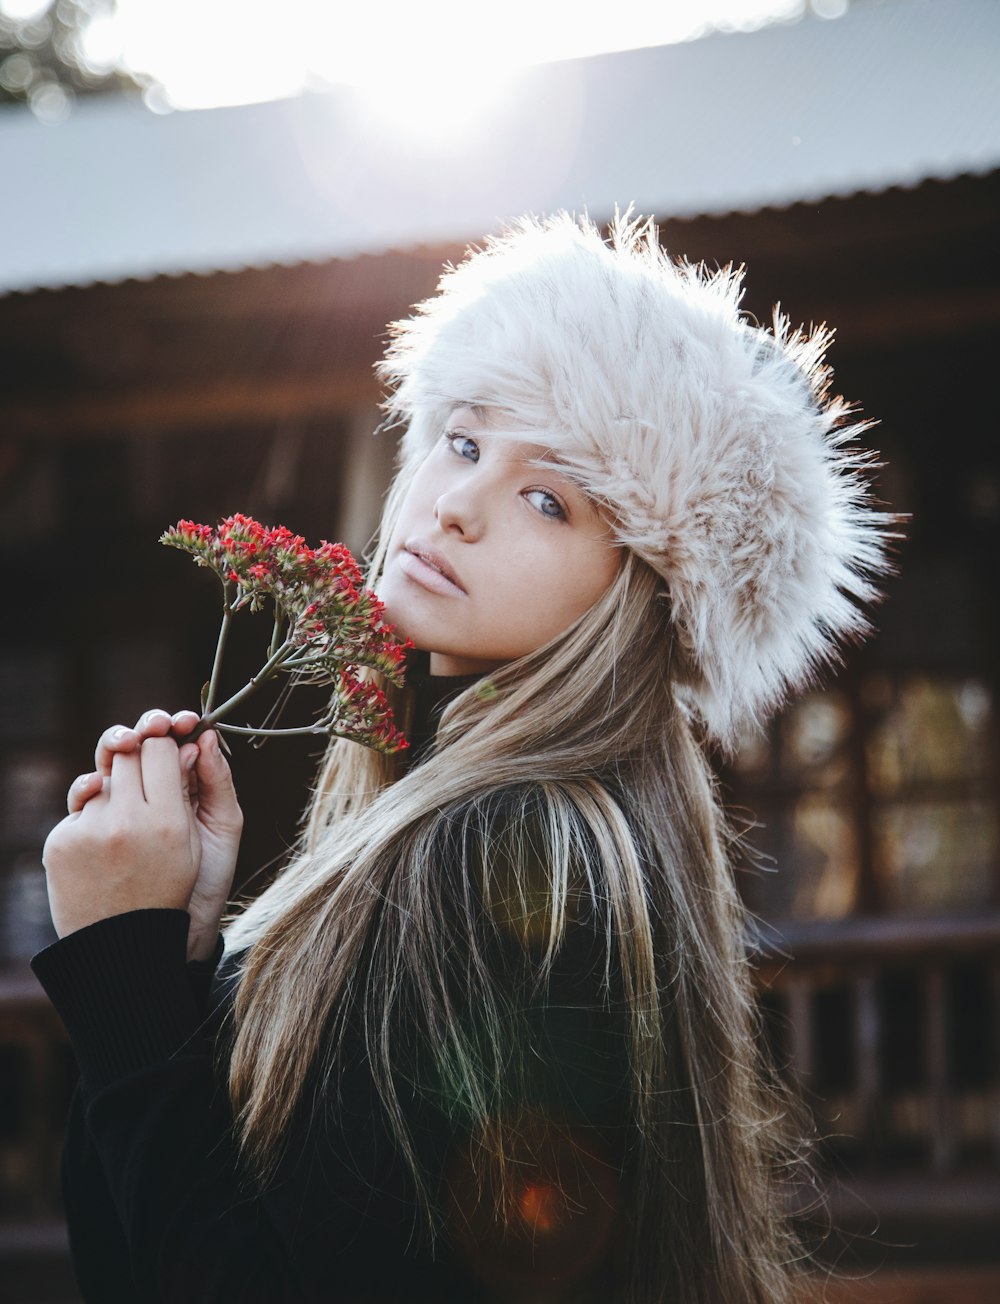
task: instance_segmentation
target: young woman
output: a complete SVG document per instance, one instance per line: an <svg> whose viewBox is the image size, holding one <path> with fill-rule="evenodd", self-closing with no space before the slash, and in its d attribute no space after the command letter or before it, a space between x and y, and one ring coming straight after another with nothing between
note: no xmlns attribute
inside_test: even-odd
<svg viewBox="0 0 1000 1304"><path fill-rule="evenodd" d="M63 1171L73 1255L87 1301L668 1301L673 1304L773 1304L793 1298L800 1257L787 1214L799 1146L787 1102L760 1062L728 836L703 747L732 743L865 625L858 608L882 562L885 519L871 508L842 402L827 402L822 337L765 331L740 317L738 277L670 262L651 224L616 220L609 238L566 216L521 223L443 276L439 293L397 328L381 370L406 433L370 571L390 616L417 647L395 706L413 746L398 760L340 741L329 747L288 868L219 935L242 823L228 769L212 731L185 743L197 717L155 711L99 740L95 772L77 780L44 852L58 940L33 965L68 1026L82 1069Z"/></svg>

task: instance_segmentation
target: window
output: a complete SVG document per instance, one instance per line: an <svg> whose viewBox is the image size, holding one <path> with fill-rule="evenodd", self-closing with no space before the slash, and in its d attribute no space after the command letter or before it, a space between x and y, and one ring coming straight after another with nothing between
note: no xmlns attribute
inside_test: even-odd
<svg viewBox="0 0 1000 1304"><path fill-rule="evenodd" d="M749 906L769 920L836 919L863 912L920 915L974 911L997 902L1000 823L995 747L997 729L995 692L983 676L875 669L845 677L834 688L795 701L761 737L747 739L727 776L735 816L757 822L747 833L749 872L742 876Z"/></svg>

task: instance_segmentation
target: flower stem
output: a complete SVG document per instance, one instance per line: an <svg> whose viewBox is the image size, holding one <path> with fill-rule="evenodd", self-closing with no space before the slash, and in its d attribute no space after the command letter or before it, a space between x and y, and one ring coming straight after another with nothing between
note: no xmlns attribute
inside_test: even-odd
<svg viewBox="0 0 1000 1304"><path fill-rule="evenodd" d="M207 710L193 731L186 737L186 741L194 741L201 734L253 693L268 679L273 671L292 653L293 645L286 641L271 656L262 668L235 694L213 710Z"/></svg>
<svg viewBox="0 0 1000 1304"><path fill-rule="evenodd" d="M250 736L274 736L304 734L324 734L328 732L328 728L321 723L308 726L277 728L278 729L260 727L256 728L239 726L219 722L215 727L221 731ZM183 741L188 741L187 736Z"/></svg>
<svg viewBox="0 0 1000 1304"><path fill-rule="evenodd" d="M286 663L288 668L300 668L315 665L329 664L332 660L339 665L348 664L349 658L345 656L334 656L328 653L309 656L302 656L291 659Z"/></svg>
<svg viewBox="0 0 1000 1304"><path fill-rule="evenodd" d="M213 708L220 678L223 657L233 617L233 612L226 592L224 600L223 616L207 695L204 706L204 714L211 712Z"/></svg>
<svg viewBox="0 0 1000 1304"><path fill-rule="evenodd" d="M284 614L281 607L275 602L275 607L274 624L272 637L268 652L269 657L274 655L279 646L285 623Z"/></svg>

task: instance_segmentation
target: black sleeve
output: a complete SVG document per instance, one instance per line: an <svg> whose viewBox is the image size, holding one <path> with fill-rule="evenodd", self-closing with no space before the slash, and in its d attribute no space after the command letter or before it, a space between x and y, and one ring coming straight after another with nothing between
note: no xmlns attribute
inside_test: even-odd
<svg viewBox="0 0 1000 1304"><path fill-rule="evenodd" d="M189 918L183 910L140 910L108 918L63 938L34 957L32 967L67 1027L81 1070L78 1106L68 1138L93 1178L95 1156L104 1174L121 1233L102 1228L116 1261L127 1246L135 1303L295 1303L309 1299L279 1233L237 1170L228 1099L216 1079L198 975L188 971L185 958ZM125 1272L116 1267L99 1287L88 1284L101 1275L98 1257L83 1246L81 1281L88 1304L128 1299ZM99 1201L89 1210L75 1209L74 1242L85 1241L104 1212Z"/></svg>
<svg viewBox="0 0 1000 1304"><path fill-rule="evenodd" d="M184 964L189 921L184 911L146 909L108 918L67 936L33 958L33 968L67 1027L81 1069L75 1155L105 1196L72 1212L74 1252L87 1304L336 1304L370 1298L373 1275L387 1283L379 1299L470 1302L490 1295L517 1254L478 1184L476 1152L442 1089L425 1094L429 1162L437 1166L442 1196L458 1216L456 1244L435 1261L407 1249L415 1202L392 1137L381 1128L363 1037L345 1065L345 1099L357 1106L318 1146L308 1137L280 1190L253 1191L238 1167L228 1095L216 1077L213 1028L205 1009L204 977ZM540 985L538 922L530 891L537 866L521 862L522 849L535 845L530 809L521 802L486 811L469 828L468 855L449 838L440 850L441 909L450 914L459 895L489 883L488 898L459 913L478 936L509 1017L510 1045L524 1050L525 1073L507 1096L528 1149L514 1154L527 1179L519 1234L521 1285L535 1285L570 1258L582 1260L574 1295L606 1259L613 1217L623 1207L616 1177L629 1134L626 1048L619 1006L604 986L607 933L602 912L582 894L553 969ZM468 953L457 924L441 962L461 1016L475 1024L478 1012L465 979ZM601 1253L594 1259L579 1254L579 1244L554 1243L552 1263L538 1249L541 1225L570 1209L575 1229ZM570 1188L572 1209L549 1205L563 1187ZM405 1051L418 1031L408 1022L398 1043ZM105 1251L115 1260L110 1273L99 1260Z"/></svg>
<svg viewBox="0 0 1000 1304"><path fill-rule="evenodd" d="M78 1085L70 1102L61 1160L61 1188L72 1260L83 1299L109 1304L130 1304L139 1299L130 1263L128 1244L96 1146L87 1126L83 1095ZM222 957L224 944L220 933L212 956L203 961L188 961L186 968L189 985L201 1012L207 1011L211 979Z"/></svg>
<svg viewBox="0 0 1000 1304"><path fill-rule="evenodd" d="M61 1171L62 1194L72 1261L82 1297L88 1301L104 1300L109 1304L133 1304L138 1298L129 1260L128 1245L97 1150L87 1128L84 1103L78 1086L71 1100L62 1154Z"/></svg>

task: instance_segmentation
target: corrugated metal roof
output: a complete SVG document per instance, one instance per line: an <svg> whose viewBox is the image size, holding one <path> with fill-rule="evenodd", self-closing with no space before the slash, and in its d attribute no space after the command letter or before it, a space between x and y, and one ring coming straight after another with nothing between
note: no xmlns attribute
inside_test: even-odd
<svg viewBox="0 0 1000 1304"><path fill-rule="evenodd" d="M610 217L617 202L664 218L757 209L1000 167L1000 97L997 93L1000 5L994 0L889 0L856 6L834 22L811 17L747 34L718 34L688 43L540 66L522 73L512 94L474 141L449 149L418 146L366 117L357 95L348 89L246 107L157 115L126 99L82 101L65 123L46 127L20 107L0 113L0 292L338 257L415 245L473 240L520 211L588 210L597 221Z"/></svg>

